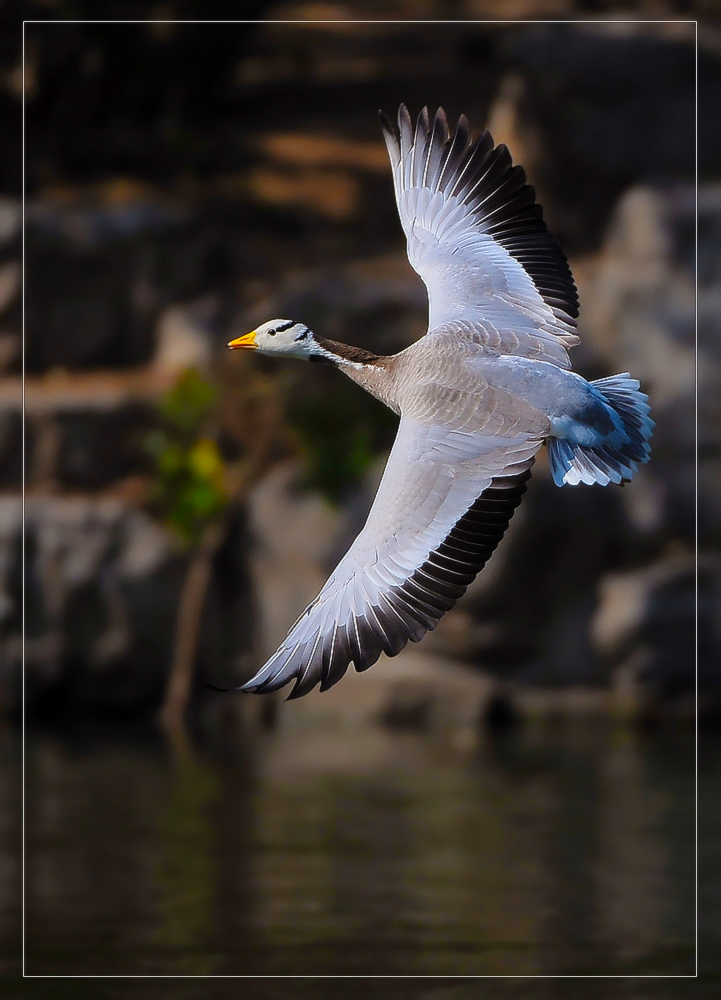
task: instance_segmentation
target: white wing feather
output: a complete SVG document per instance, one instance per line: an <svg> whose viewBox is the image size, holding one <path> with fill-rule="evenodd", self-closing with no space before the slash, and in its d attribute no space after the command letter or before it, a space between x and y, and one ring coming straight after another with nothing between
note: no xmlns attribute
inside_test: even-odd
<svg viewBox="0 0 721 1000"><path fill-rule="evenodd" d="M382 650L393 655L410 639L417 641L436 624L446 608L434 614L435 605L426 608L423 600L433 601L433 594L421 599L418 607L411 608L402 588L442 544L456 524L498 476L516 477L530 467L541 440L539 433L521 432L511 437L476 434L422 423L404 415L379 488L365 526L320 592L290 630L281 646L243 689L251 691L272 691L296 678L293 696L304 694L319 682L323 690L341 678L352 659L358 669L364 669L375 661Z"/></svg>
<svg viewBox="0 0 721 1000"><path fill-rule="evenodd" d="M531 187L526 184L522 168L514 166L505 146L495 147L487 131L471 144L467 123L463 117L450 137L444 113L440 110L431 126L425 108L414 131L406 107L400 106L398 135L383 116L381 121L391 161L398 211L406 237L409 261L427 286L429 302L429 331L453 327L460 333L507 353L549 361L567 369L570 365L566 349L579 342L574 329L579 304L571 272L558 244L545 227Z"/></svg>

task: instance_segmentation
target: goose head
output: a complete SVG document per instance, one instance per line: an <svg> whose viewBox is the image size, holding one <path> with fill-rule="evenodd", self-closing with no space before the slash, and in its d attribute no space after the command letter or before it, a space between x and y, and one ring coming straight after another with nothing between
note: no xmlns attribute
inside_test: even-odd
<svg viewBox="0 0 721 1000"><path fill-rule="evenodd" d="M279 355L304 359L309 359L322 351L310 329L304 324L286 319L275 319L266 322L250 332L229 342L228 347L233 350L240 349L251 349L265 355Z"/></svg>

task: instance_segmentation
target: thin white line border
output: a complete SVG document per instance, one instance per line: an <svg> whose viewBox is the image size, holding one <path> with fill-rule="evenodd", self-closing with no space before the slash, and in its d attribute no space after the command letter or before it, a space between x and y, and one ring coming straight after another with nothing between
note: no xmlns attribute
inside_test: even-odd
<svg viewBox="0 0 721 1000"><path fill-rule="evenodd" d="M695 527L696 568L695 583L696 610L698 606L698 172L698 19L618 18L589 17L577 19L288 19L216 19L212 20L156 18L140 19L23 19L22 24L22 149L21 162L22 176L21 249L22 271L21 339L22 415L21 446L22 454L21 549L22 625L21 648L22 666L21 689L21 781L22 799L21 822L21 966L23 979L380 979L634 979L697 979L699 975L699 852L698 848L699 800L698 756L699 752L698 689L698 616L696 612L695 654L695 971L688 974L588 974L366 975L300 974L296 975L248 974L193 975L167 974L36 974L26 972L26 753L25 622L26 600L25 573L26 465L25 398L26 292L25 288L26 120L25 70L26 42L26 25L119 24L225 25L230 24L297 25L332 24L425 25L429 24L470 25L562 24L590 26L641 24L669 24L694 25L695 67L695 344L696 370L695 423Z"/></svg>

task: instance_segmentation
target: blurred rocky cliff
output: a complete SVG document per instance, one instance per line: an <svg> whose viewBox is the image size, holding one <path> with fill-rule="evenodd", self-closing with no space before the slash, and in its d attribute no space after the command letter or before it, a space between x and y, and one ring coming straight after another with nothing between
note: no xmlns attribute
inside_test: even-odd
<svg viewBox="0 0 721 1000"><path fill-rule="evenodd" d="M26 694L31 712L129 712L157 707L167 674L178 598L188 557L144 507L148 467L140 442L156 420L156 401L184 367L244 377L243 361L225 355L224 342L266 317L295 316L326 335L385 353L400 349L425 331L425 291L406 260L375 110L440 104L505 141L537 187L548 221L570 257L581 295L581 346L574 351L576 368L589 378L629 369L648 391L657 424L652 462L625 489L555 489L539 459L525 500L494 560L421 649L523 686L604 688L642 714L691 713L695 668L696 308L700 327L698 362L698 639L702 706L709 717L720 708L721 625L721 359L718 320L721 291L721 140L712 127L702 148L698 202L698 300L696 296L695 51L693 23L541 24L355 24L332 18L322 23L211 25L32 24L27 32L26 281ZM271 365L254 359L284 403L289 442L234 520L215 563L198 656L198 674L227 682L243 662L270 651L362 523L394 425L375 403L320 366ZM3 690L6 707L16 710L20 691L22 398L20 378L20 211L16 179L8 172L0 208L0 562ZM702 131L721 100L721 47L711 34L698 49ZM3 102L18 108L17 65L5 66ZM259 16L313 17L306 7L257 6ZM494 16L481 4L463 16Z"/></svg>

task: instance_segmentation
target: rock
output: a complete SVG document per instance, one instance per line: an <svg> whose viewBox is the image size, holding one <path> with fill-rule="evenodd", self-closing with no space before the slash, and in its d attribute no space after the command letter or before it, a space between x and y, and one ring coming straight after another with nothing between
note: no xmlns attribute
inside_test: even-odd
<svg viewBox="0 0 721 1000"><path fill-rule="evenodd" d="M521 721L521 715L514 701L508 692L498 690L489 700L482 713L480 721L482 726L492 731L503 732L515 728Z"/></svg>
<svg viewBox="0 0 721 1000"><path fill-rule="evenodd" d="M60 414L55 418L59 440L55 466L55 482L68 490L99 490L136 473L144 466L142 443L150 428L156 424L157 418L151 407L133 404L104 412L90 409Z"/></svg>
<svg viewBox="0 0 721 1000"><path fill-rule="evenodd" d="M655 408L663 407L687 397L695 388L695 280L693 259L689 255L688 242L694 227L695 193L692 187L658 188L631 188L620 201L614 214L594 269L593 277L583 289L582 324L604 364L616 364L633 372L652 391ZM721 210L721 198L712 198L707 190L707 212L711 217Z"/></svg>
<svg viewBox="0 0 721 1000"><path fill-rule="evenodd" d="M609 674L589 642L589 624L594 611L596 587L603 574L623 560L627 536L627 524L619 491L566 488L560 490L550 481L543 451L535 465L528 491L503 540L489 562L457 606L459 614L465 614L469 627L463 659L498 676L537 685L603 684ZM442 656L451 652L440 645L457 612L450 612L431 640ZM455 635L455 651L459 651L459 636Z"/></svg>
<svg viewBox="0 0 721 1000"><path fill-rule="evenodd" d="M251 543L250 561L258 600L254 609L257 662L258 667L274 652L297 617L323 586L327 575L325 566L338 526L338 514L319 493L301 489L301 471L296 463L290 462L275 467L255 488L249 499L249 528Z"/></svg>
<svg viewBox="0 0 721 1000"><path fill-rule="evenodd" d="M393 729L444 731L463 736L473 741L477 738L479 721L486 707L497 692L497 684L487 675L449 660L428 654L414 644L410 644L393 659L383 655L370 670L358 674L352 667L340 682L321 694L317 690L293 703L293 713L283 714L284 724L303 728L331 720L349 726L375 722Z"/></svg>
<svg viewBox="0 0 721 1000"><path fill-rule="evenodd" d="M152 316L134 307L131 292L134 282L133 271L138 263L137 249L121 237L102 245L84 245L65 232L44 234L31 219L27 229L26 302L26 363L28 372L35 373L56 367L83 368L138 364L149 360L153 351Z"/></svg>
<svg viewBox="0 0 721 1000"><path fill-rule="evenodd" d="M8 377L0 380L0 484L6 489L19 489L21 485L21 430L24 416L26 487L34 491L48 488L91 491L117 486L128 477L136 477L146 471L146 457L143 450L143 442L148 430L157 424L157 400L171 383L165 375L151 368L128 372L110 373L51 373L39 378Z"/></svg>
<svg viewBox="0 0 721 1000"><path fill-rule="evenodd" d="M31 374L57 367L72 369L135 366L150 361L156 352L156 332L161 333L160 363L178 364L175 355L207 358L208 348L199 346L215 311L214 289L230 282L229 269L224 263L236 241L237 214L226 212L218 226L208 217L214 210L168 203L167 199L146 193L115 203L66 204L52 197L29 203L26 233L26 366Z"/></svg>
<svg viewBox="0 0 721 1000"><path fill-rule="evenodd" d="M568 251L590 251L598 245L617 199L628 187L647 181L693 181L695 174L695 50L693 26L671 39L651 29L631 30L625 25L569 25L533 25L505 35L501 46L508 69L523 81L522 122L539 139L544 154L538 157L534 179L550 204L553 230ZM702 50L698 55L708 92L704 112L708 116L721 98L721 74L717 60ZM721 167L721 150L716 129L710 129L707 147L708 171Z"/></svg>
<svg viewBox="0 0 721 1000"><path fill-rule="evenodd" d="M383 706L377 719L384 725L393 729L425 731L430 727L433 712L438 692L434 692L431 687L417 681L410 681L396 685L390 691L387 704Z"/></svg>
<svg viewBox="0 0 721 1000"><path fill-rule="evenodd" d="M652 443L652 460L632 488L623 492L628 515L641 532L662 542L670 537L693 539L695 502L696 384L696 290L694 260L695 189L685 187L639 188L629 191L620 202L599 257L583 285L582 328L606 370L628 370L639 378L650 399L656 426ZM698 365L699 381L699 523L701 544L721 544L721 517L716 497L721 481L721 341L716 334L716 303L721 297L719 276L721 217L721 187L707 186L699 191L699 255L704 264L699 272L698 295L699 321Z"/></svg>
<svg viewBox="0 0 721 1000"><path fill-rule="evenodd" d="M25 693L28 715L45 715L149 712L158 707L163 693L172 650L177 608L187 557L176 548L165 531L141 511L115 498L28 497L26 509L26 584L27 614ZM236 519L216 560L212 584L206 602L197 661L198 686L204 676L222 684L250 643L250 584L246 564L247 543L243 521ZM20 561L21 501L2 498L0 504L0 608L5 634L0 646L1 672L7 690L6 709L18 711L20 692Z"/></svg>
<svg viewBox="0 0 721 1000"><path fill-rule="evenodd" d="M285 316L303 321L325 336L358 344L378 353L392 353L405 347L424 333L427 327L427 298L424 286L409 264L405 254L396 253L381 255L362 260L294 271L269 295L258 301L234 320L234 330L238 335L269 318Z"/></svg>
<svg viewBox="0 0 721 1000"><path fill-rule="evenodd" d="M696 561L691 553L666 556L646 568L608 576L601 585L599 606L593 621L593 639L598 649L612 666L618 699L637 712L672 712L693 718L695 710L696 668L696 632L698 623L698 710L701 716L718 714L721 709L721 628L721 561L717 555L701 557L698 567L698 604L696 598Z"/></svg>
<svg viewBox="0 0 721 1000"><path fill-rule="evenodd" d="M208 369L212 356L214 346L211 325L218 307L217 300L211 295L196 302L183 306L176 305L167 307L161 314L158 320L156 333L157 343L153 364L163 373L171 377L178 375L187 368L194 368L204 371Z"/></svg>
<svg viewBox="0 0 721 1000"><path fill-rule="evenodd" d="M663 577L669 552L687 552L694 534L694 113L695 55L691 22L587 24L447 24L440 33L389 21L363 25L255 24L239 37L218 33L191 64L184 58L193 31L66 25L71 58L60 74L50 45L33 56L26 211L28 368L28 477L34 493L28 527L28 674L31 709L54 706L95 711L155 705L164 682L185 558L149 518L118 497L123 484L143 470L136 444L159 388L131 392L125 380L140 371L162 381L190 363L202 367L230 336L274 315L302 319L322 333L384 353L403 348L426 330L426 292L404 256L383 147L372 113L389 79L402 79L412 111L440 92L452 116L465 110L477 132L488 119L536 184L552 228L571 255L581 290L581 344L573 362L590 378L628 369L648 388L657 425L652 461L624 490L557 490L548 480L543 452L508 536L462 602L423 643L428 655L460 657L475 668L471 684L495 687L482 670L540 685L619 685L634 656L644 658L637 685L661 702L672 689L688 690L687 664L664 659L663 642L678 652L664 620L688 635L689 572ZM340 510L299 486L299 471L279 466L250 499L253 546L240 518L217 561L197 661L215 683L232 682L258 628L256 660L272 650L359 528L372 493L370 463L389 446L395 425L375 402L321 366L278 367L254 357L262 376L283 381L290 436L326 472L354 453L336 480L367 470L364 483L336 490ZM707 183L699 190L699 537L707 550L721 546L720 365L718 253L721 214L718 189ZM18 200L0 200L1 365L17 370L19 322L16 261L20 221ZM5 593L0 608L10 635L2 650L17 685L20 540L16 498L6 496L8 525L0 551ZM618 651L590 638L601 586L638 573L640 595ZM19 487L19 380L3 379L0 445L5 490ZM424 726L437 710L418 692L413 658L394 695L375 698L374 710ZM708 43L699 52L700 125L714 125L721 85L718 55ZM88 395L79 381L57 389L58 370L120 369ZM371 698L370 676L349 679L315 703L332 710L333 698ZM721 164L718 128L706 126L701 178ZM74 102L75 92L115 95L100 124L92 101ZM469 689L458 700L476 725L480 702ZM58 127L57 108L72 108L71 127ZM130 56L141 77L118 73ZM332 440L316 434L319 412ZM49 496L49 490L83 491L81 496Z"/></svg>

